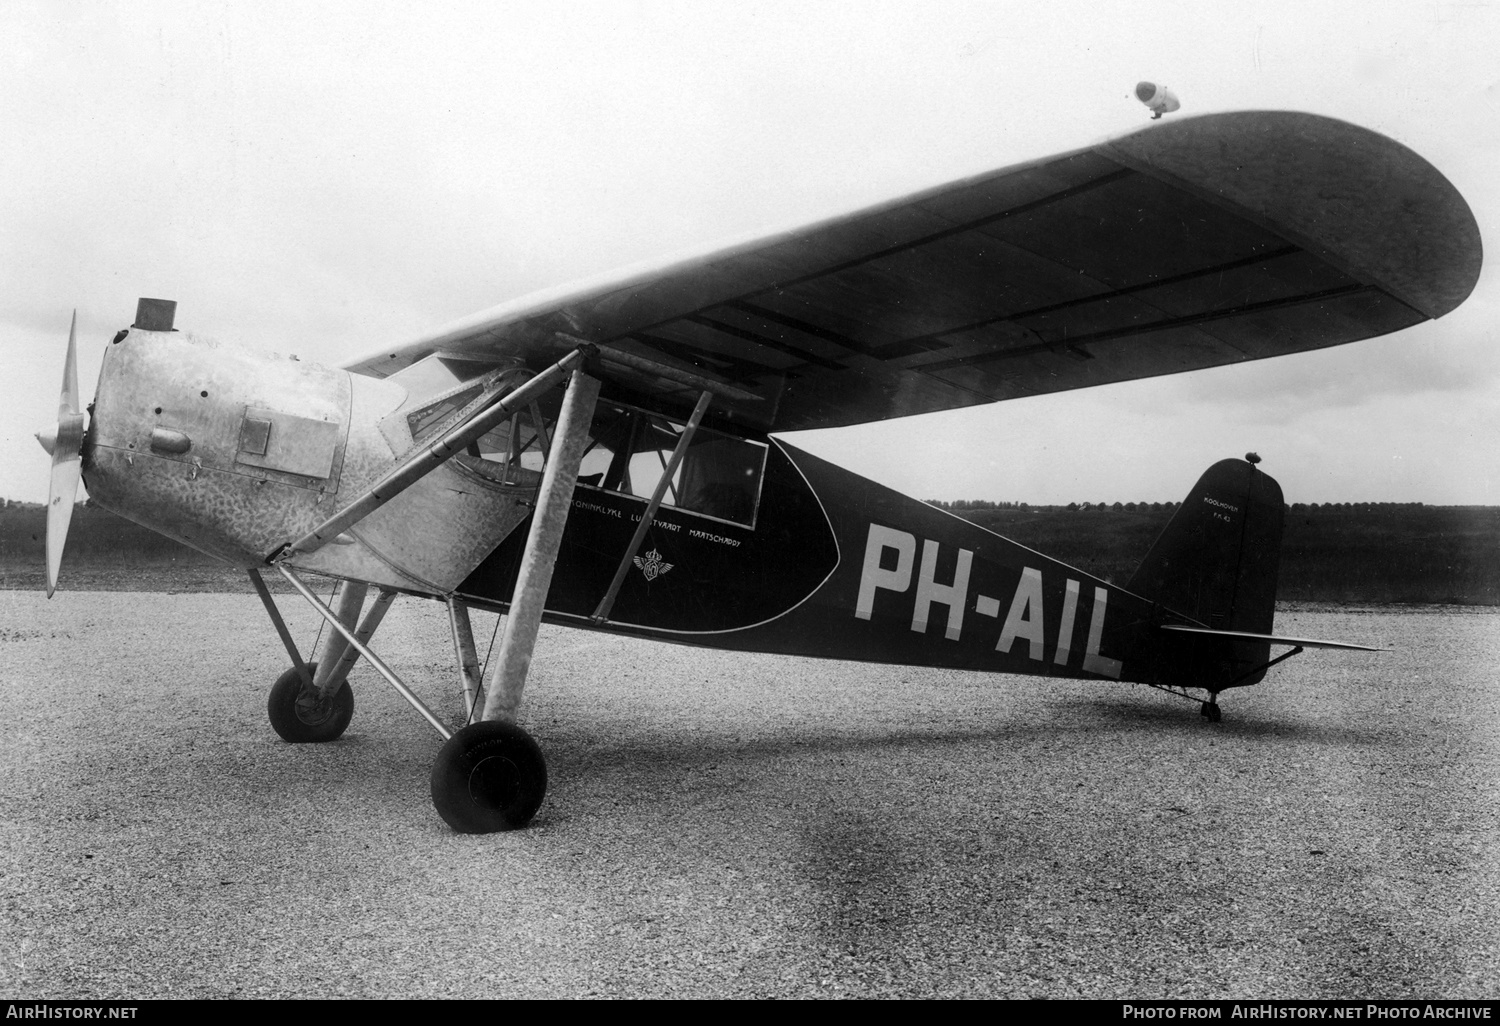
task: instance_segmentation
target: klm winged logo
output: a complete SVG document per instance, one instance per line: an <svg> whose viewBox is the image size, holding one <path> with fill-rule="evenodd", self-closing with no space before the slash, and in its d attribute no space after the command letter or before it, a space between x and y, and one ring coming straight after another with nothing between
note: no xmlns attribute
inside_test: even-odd
<svg viewBox="0 0 1500 1026"><path fill-rule="evenodd" d="M634 559L634 564L641 569L647 581L651 581L672 569L673 564L664 562L658 550L652 549L644 558L637 555Z"/></svg>

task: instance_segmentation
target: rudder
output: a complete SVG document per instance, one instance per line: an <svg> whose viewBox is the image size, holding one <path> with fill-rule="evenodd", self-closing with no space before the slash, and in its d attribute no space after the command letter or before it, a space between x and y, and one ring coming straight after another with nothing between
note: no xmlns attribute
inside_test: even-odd
<svg viewBox="0 0 1500 1026"><path fill-rule="evenodd" d="M1200 478L1166 526L1129 582L1128 589L1204 626L1218 630L1268 634L1272 632L1285 508L1279 484L1249 461L1230 459L1214 464ZM1195 665L1196 686L1217 687L1252 683L1260 677L1238 679L1240 675L1264 663L1268 645L1255 642L1218 642L1214 659L1205 650L1189 661ZM1207 662L1219 665L1217 672L1208 672Z"/></svg>

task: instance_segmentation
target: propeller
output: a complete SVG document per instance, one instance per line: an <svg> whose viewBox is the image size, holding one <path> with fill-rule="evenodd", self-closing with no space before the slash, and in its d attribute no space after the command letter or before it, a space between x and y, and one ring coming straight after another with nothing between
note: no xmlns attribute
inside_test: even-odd
<svg viewBox="0 0 1500 1026"><path fill-rule="evenodd" d="M36 434L37 439L52 458L46 530L47 593L49 599L55 594L61 560L81 475L81 451L84 435L85 416L80 407L76 360L76 309L71 322L57 424Z"/></svg>

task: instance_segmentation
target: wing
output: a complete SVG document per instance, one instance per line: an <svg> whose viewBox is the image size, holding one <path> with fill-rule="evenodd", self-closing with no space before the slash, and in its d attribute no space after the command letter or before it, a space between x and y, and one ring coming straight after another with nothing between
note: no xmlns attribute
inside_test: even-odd
<svg viewBox="0 0 1500 1026"><path fill-rule="evenodd" d="M970 178L826 221L524 297L368 357L350 369L383 377L433 353L481 361L554 359L572 336L601 344L610 386L669 407L695 399L692 374L720 386L719 416L766 431L838 426L1278 356L1382 335L1446 313L1468 297L1483 260L1478 228L1464 199L1428 162L1395 141L1341 121L1289 112L1241 112L1170 121L1087 149Z"/></svg>

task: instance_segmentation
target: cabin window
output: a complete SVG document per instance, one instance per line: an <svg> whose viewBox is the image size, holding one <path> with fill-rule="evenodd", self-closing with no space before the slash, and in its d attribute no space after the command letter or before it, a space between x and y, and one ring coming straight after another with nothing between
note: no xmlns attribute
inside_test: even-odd
<svg viewBox="0 0 1500 1026"><path fill-rule="evenodd" d="M746 526L754 526L767 449L764 443L744 440L699 427L664 494L663 505ZM603 402L596 409L588 446L580 466L579 484L649 499L656 488L685 428L682 424L656 414Z"/></svg>
<svg viewBox="0 0 1500 1026"><path fill-rule="evenodd" d="M476 384L450 393L407 414L407 421L413 441L419 443L436 434L447 420L480 394L482 387Z"/></svg>
<svg viewBox="0 0 1500 1026"><path fill-rule="evenodd" d="M455 456L456 461L497 484L535 487L540 481L547 450L560 405L560 396L551 393L513 414ZM487 379L484 383L471 382L452 388L405 415L413 443L429 442L453 425L459 411L480 395L482 390L496 382ZM513 380L499 390L503 393L521 385L527 376L524 371L510 371Z"/></svg>
<svg viewBox="0 0 1500 1026"><path fill-rule="evenodd" d="M686 427L682 423L647 411L602 401L597 404L588 443L580 464L579 485L650 499ZM699 427L667 488L662 505L753 528L768 446ZM540 482L561 406L561 392L552 390L503 421L455 457L463 465L500 485L536 487ZM454 388L405 415L414 442L421 443L437 436L463 407L481 393L479 383Z"/></svg>
<svg viewBox="0 0 1500 1026"><path fill-rule="evenodd" d="M534 487L540 483L551 439L555 430L559 401L556 396L549 396L541 402L518 411L477 440L460 459L465 459L465 464L507 484Z"/></svg>

